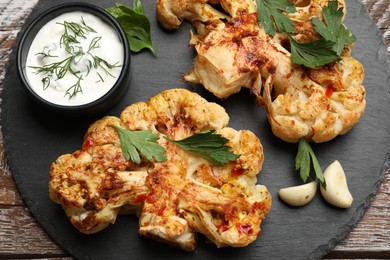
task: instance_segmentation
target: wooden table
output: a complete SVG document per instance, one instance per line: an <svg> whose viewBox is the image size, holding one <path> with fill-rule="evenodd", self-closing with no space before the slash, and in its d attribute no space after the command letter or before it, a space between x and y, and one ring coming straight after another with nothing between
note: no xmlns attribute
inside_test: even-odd
<svg viewBox="0 0 390 260"><path fill-rule="evenodd" d="M31 258L71 258L68 254L47 236L45 232L30 214L20 197L12 178L12 173L8 170L2 137L0 134L0 259ZM389 169L377 195L373 201L370 207L357 225L344 240L335 247L325 258L346 258L350 259L357 258L385 258L390 259L390 169ZM1 23L0 36L0 95L3 88L8 59L16 37L26 18L38 0L0 0L0 19ZM387 46L390 46L390 0L363 0L375 22L383 33Z"/></svg>

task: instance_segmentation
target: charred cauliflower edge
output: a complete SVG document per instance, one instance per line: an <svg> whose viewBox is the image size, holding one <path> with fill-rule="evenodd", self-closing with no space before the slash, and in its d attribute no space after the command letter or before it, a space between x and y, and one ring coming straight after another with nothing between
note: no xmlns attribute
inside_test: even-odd
<svg viewBox="0 0 390 260"><path fill-rule="evenodd" d="M341 61L313 69L293 64L289 50L287 36L280 33L270 36L258 24L256 0L157 0L157 18L161 25L169 30L177 29L183 21L189 20L197 32L191 36L190 44L194 46L197 53L193 67L183 78L188 82L202 85L218 98L226 98L240 91L242 87L248 88L256 96L258 103L266 108L272 131L278 137L287 142L296 142L301 138L318 143L325 142L346 133L358 122L366 107L365 90L363 86L364 70L360 62L351 57L352 44L341 53ZM322 9L330 0L312 0L308 1L294 0L298 12L287 15L293 20L296 34L291 37L301 43L316 40L319 36L315 31L311 21L313 16L323 21ZM339 0L338 5L343 8L344 16L346 11L344 0ZM215 8L219 4L224 11Z"/></svg>
<svg viewBox="0 0 390 260"><path fill-rule="evenodd" d="M208 102L199 95L184 89L174 89L164 91L145 102L140 102L127 107L119 117L107 116L92 124L85 135L82 148L72 153L60 156L52 165L50 170L49 191L51 199L62 206L71 222L80 232L88 234L97 232L114 223L119 214L136 214L139 218L139 234L176 246L188 251L194 251L196 246L195 232L202 233L218 247L228 246L243 247L256 240L260 233L260 225L271 208L271 196L265 186L256 184L256 177L262 167L263 159L263 149L259 139L252 132L245 130L237 131L227 126L229 118L224 109L217 104ZM241 155L238 159L218 167L186 151L162 138L157 142L166 149L167 162L149 162L143 158L139 165L125 159L122 153L118 134L112 125L131 130L150 130L162 137L166 136L175 141L205 130L214 130L229 140L228 144L235 153Z"/></svg>

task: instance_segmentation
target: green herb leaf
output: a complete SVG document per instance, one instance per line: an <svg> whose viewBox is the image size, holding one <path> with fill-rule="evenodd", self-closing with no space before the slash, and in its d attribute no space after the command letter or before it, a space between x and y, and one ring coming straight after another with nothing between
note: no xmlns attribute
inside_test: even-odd
<svg viewBox="0 0 390 260"><path fill-rule="evenodd" d="M323 7L322 12L325 24L316 17L312 19L316 32L320 34L323 38L334 43L333 49L339 56L347 44L348 45L351 44L357 39L342 23L343 12L343 8L338 8L338 1L329 1L328 5Z"/></svg>
<svg viewBox="0 0 390 260"><path fill-rule="evenodd" d="M64 32L60 38L60 47L63 47L67 55L63 60L50 62L53 58L57 58L59 57L50 54L51 50L49 45L44 47L43 52L38 53L35 55L40 55L42 60L47 59L48 63L41 66L30 66L30 68L34 69L36 75L40 74L44 77L42 79L43 89L46 90L50 85L52 78L57 79L61 79L68 75L72 76L77 79L76 83L69 87L66 91L65 96L69 96L69 100L73 98L79 93L83 93L81 83L84 78L82 73L78 70L74 69L73 65L78 63L88 53L92 59L92 61L88 59L87 72L85 76L87 76L93 66L96 70L99 66L108 76L115 77L108 71L111 69L122 66L116 63L112 64L100 57L92 54L91 51L97 48L100 48L99 41L101 40L101 36L94 37L90 43L87 52L84 51L82 45L79 40L80 38L87 39L86 35L97 32L94 29L86 24L82 17L80 23L75 22L63 21L62 23L58 22L57 24L62 25ZM97 71L97 73L103 82L103 79Z"/></svg>
<svg viewBox="0 0 390 260"><path fill-rule="evenodd" d="M297 12L294 3L287 0L256 0L257 5L259 26L265 29L266 33L272 36L278 31L286 33L290 41L291 49L291 56L293 63L311 68L318 67L339 60L342 52L346 46L353 43L357 38L342 24L343 8L338 8L338 0L330 0L327 6L323 7L322 12L324 23L315 17L312 20L315 30L321 37L321 38L312 42L304 43L300 43L294 40L290 35L296 33L293 22L286 14Z"/></svg>
<svg viewBox="0 0 390 260"><path fill-rule="evenodd" d="M326 183L322 170L314 153L309 143L303 138L302 137L299 141L298 151L295 160L295 170L300 170L300 176L304 183L310 176L314 179L318 179L321 183L322 187L326 189ZM312 162L314 171L314 175L312 174L311 176L311 166L310 162Z"/></svg>
<svg viewBox="0 0 390 260"><path fill-rule="evenodd" d="M291 58L295 64L303 65L307 67L312 68L319 67L339 59L339 55L333 50L334 43L330 41L326 40L322 38L318 40L311 42L304 43L300 43L296 41L290 36L288 36L290 41L291 49Z"/></svg>
<svg viewBox="0 0 390 260"><path fill-rule="evenodd" d="M107 10L119 23L124 30L129 41L131 51L135 52L139 52L143 49L149 49L156 56L156 51L153 46L150 34L151 32L149 19L144 15L144 8L140 0L135 0L133 4L133 9L122 4L118 3L113 7L107 8Z"/></svg>
<svg viewBox="0 0 390 260"><path fill-rule="evenodd" d="M137 164L140 164L141 160L139 153L140 153L149 161L155 160L161 162L168 160L165 154L165 149L156 142L160 137L156 134L152 133L152 131L148 130L144 130L134 131L128 130L112 125L117 131L120 138L122 152L125 158L132 161Z"/></svg>
<svg viewBox="0 0 390 260"><path fill-rule="evenodd" d="M292 13L296 12L295 4L287 0L256 0L257 7L258 13L258 18L259 26L265 29L266 33L272 36L275 35L276 31L290 33L295 33L295 30L293 22L289 17L284 14L287 13Z"/></svg>
<svg viewBox="0 0 390 260"><path fill-rule="evenodd" d="M135 0L133 6L133 10L138 13L143 15L144 13L144 7L141 2L140 0Z"/></svg>
<svg viewBox="0 0 390 260"><path fill-rule="evenodd" d="M306 66L306 67L313 68L320 66L339 60L343 49L348 45L353 43L357 38L342 24L343 8L338 8L338 1L332 1L328 1L328 5L323 7L322 12L324 23L315 17L312 20L315 30L322 38L313 42L303 43L298 43L290 36L289 36L291 48L292 59L294 63Z"/></svg>
<svg viewBox="0 0 390 260"><path fill-rule="evenodd" d="M216 166L221 166L229 161L233 161L237 159L241 155L237 155L230 151L231 147L226 145L229 140L223 137L219 134L215 134L215 130L206 131L200 132L189 137L178 141L172 140L166 137L167 140L172 143L177 145L187 151L192 152L202 157L210 162Z"/></svg>

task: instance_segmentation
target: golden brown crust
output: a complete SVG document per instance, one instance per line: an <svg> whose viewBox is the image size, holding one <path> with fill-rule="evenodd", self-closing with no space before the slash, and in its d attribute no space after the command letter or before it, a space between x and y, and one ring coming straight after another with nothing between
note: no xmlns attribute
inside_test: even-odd
<svg viewBox="0 0 390 260"><path fill-rule="evenodd" d="M252 132L244 130L239 131L226 127L229 118L224 109L215 103L210 103L195 93L182 89L173 89L162 92L146 102L140 102L127 107L119 118L110 116L105 117L92 124L85 135L82 149L59 157L52 165L50 172L49 191L51 200L62 205L72 224L82 232L87 234L97 232L115 222L118 212L136 213L140 218L140 234L181 248L188 251L194 250L196 245L195 232L203 233L218 246L244 246L254 241L260 233L260 224L270 210L271 197L265 186L256 185L256 177L261 169L264 157L260 141ZM167 161L159 163L142 160L139 165L125 159L121 151L119 137L112 125L132 130L151 130L160 135L175 139L182 139L200 131L212 129L228 139L233 152L241 155L238 159L217 167L207 161L185 151L162 138L158 141L166 150Z"/></svg>
<svg viewBox="0 0 390 260"><path fill-rule="evenodd" d="M206 9L211 12L212 7L208 1L187 0L183 12L175 12L176 16L190 21L198 31L198 35L194 35L191 41L197 52L193 68L183 77L187 81L202 85L216 96L223 99L240 91L242 87L248 88L256 95L258 103L266 108L273 133L280 138L288 142L297 142L301 137L318 143L328 141L339 135L345 134L358 122L365 109L365 91L362 85L364 73L361 63L349 56L353 45L347 46L343 52L341 61L330 64L314 69L309 69L292 63L288 40L285 35L278 33L273 37L269 36L258 24L256 2L252 0L243 0L239 1L225 0L213 1L212 5L218 3L229 14L224 23L214 15L206 21L202 11ZM312 17L322 18L322 8L330 1L326 0L318 0L302 1L296 0L297 12L289 15L293 21L297 33L291 37L300 42L305 42L318 39L319 35L315 31L311 22ZM346 10L344 1L338 1L340 7L344 7L344 15ZM170 0L165 0L165 3L176 1Z"/></svg>

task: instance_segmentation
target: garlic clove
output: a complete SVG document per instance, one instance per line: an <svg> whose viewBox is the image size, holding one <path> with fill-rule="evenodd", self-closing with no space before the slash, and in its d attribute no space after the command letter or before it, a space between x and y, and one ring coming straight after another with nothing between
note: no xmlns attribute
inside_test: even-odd
<svg viewBox="0 0 390 260"><path fill-rule="evenodd" d="M301 185L285 188L280 189L279 192L279 196L281 200L288 204L292 206L297 206L295 207L303 206L310 202L314 197L316 193L317 189L317 183L318 182L314 181L309 183Z"/></svg>
<svg viewBox="0 0 390 260"><path fill-rule="evenodd" d="M345 173L339 161L335 160L334 162L327 167L324 173L324 177L326 182L326 190L321 185L320 190L322 195L326 201L333 205L337 207L344 208L348 208L352 206L353 198L348 188L347 182L346 178Z"/></svg>

